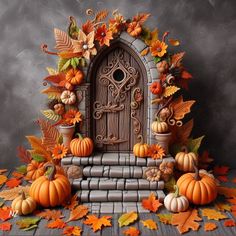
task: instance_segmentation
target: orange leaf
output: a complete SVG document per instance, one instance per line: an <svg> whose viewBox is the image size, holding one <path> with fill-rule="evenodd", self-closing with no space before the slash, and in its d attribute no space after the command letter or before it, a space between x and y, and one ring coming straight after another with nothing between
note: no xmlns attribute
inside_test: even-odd
<svg viewBox="0 0 236 236"><path fill-rule="evenodd" d="M221 212L214 209L206 208L201 210L202 214L202 216L204 216L208 218L210 220L219 220L228 218L228 216L223 213L221 213Z"/></svg>
<svg viewBox="0 0 236 236"><path fill-rule="evenodd" d="M30 163L30 162L32 158L29 152L30 151L28 151L22 146L18 146L17 149L17 155L20 159L21 161L27 164Z"/></svg>
<svg viewBox="0 0 236 236"><path fill-rule="evenodd" d="M148 19L151 14L147 13L141 13L137 14L137 15L133 17L133 21L135 21L141 25Z"/></svg>
<svg viewBox="0 0 236 236"><path fill-rule="evenodd" d="M227 201L231 203L236 205L236 197L231 198L233 199L227 199Z"/></svg>
<svg viewBox="0 0 236 236"><path fill-rule="evenodd" d="M6 184L9 188L13 188L19 186L21 184L21 180L16 178L13 178L9 179L6 183Z"/></svg>
<svg viewBox="0 0 236 236"><path fill-rule="evenodd" d="M140 231L136 228L134 227L130 227L122 232L124 233L122 234L129 236L136 236L140 235Z"/></svg>
<svg viewBox="0 0 236 236"><path fill-rule="evenodd" d="M143 208L148 210L152 212L156 212L159 208L159 207L163 205L163 204L160 203L159 200L156 200L156 197L154 193L152 192L149 196L149 198L145 199L142 200L142 204Z"/></svg>
<svg viewBox="0 0 236 236"><path fill-rule="evenodd" d="M63 213L59 210L54 210L46 209L43 211L35 214L35 215L48 220L55 220L65 217L61 214Z"/></svg>
<svg viewBox="0 0 236 236"><path fill-rule="evenodd" d="M225 220L224 222L224 226L227 227L232 227L236 226L236 222L232 219L228 219L230 220Z"/></svg>
<svg viewBox="0 0 236 236"><path fill-rule="evenodd" d="M14 171L14 173L13 171L11 175L16 178L19 179L23 178L24 176L24 174Z"/></svg>
<svg viewBox="0 0 236 236"><path fill-rule="evenodd" d="M63 235L72 236L81 236L82 230L79 226L67 226L63 231Z"/></svg>
<svg viewBox="0 0 236 236"><path fill-rule="evenodd" d="M142 56L148 55L146 54L149 52L149 48L144 49L141 53L141 57Z"/></svg>
<svg viewBox="0 0 236 236"><path fill-rule="evenodd" d="M5 207L0 208L0 219L3 221L5 221L12 218L12 213L11 215L12 208L8 206L3 206Z"/></svg>
<svg viewBox="0 0 236 236"><path fill-rule="evenodd" d="M7 177L4 175L0 175L0 185L6 182L7 181Z"/></svg>
<svg viewBox="0 0 236 236"><path fill-rule="evenodd" d="M82 25L82 29L85 34L89 34L90 32L94 31L94 22L93 24L91 20L88 20Z"/></svg>
<svg viewBox="0 0 236 236"><path fill-rule="evenodd" d="M236 177L231 180L233 181L231 182L236 183Z"/></svg>
<svg viewBox="0 0 236 236"><path fill-rule="evenodd" d="M88 215L86 220L82 222L85 223L83 224L90 225L94 232L98 231L96 230L101 230L102 226L106 227L108 226L112 226L110 219L113 217L109 216L102 216L101 218L97 218L97 216L93 215Z"/></svg>
<svg viewBox="0 0 236 236"><path fill-rule="evenodd" d="M183 70L181 74L181 78L185 80L191 79L192 77L192 75L188 72L185 70Z"/></svg>
<svg viewBox="0 0 236 236"><path fill-rule="evenodd" d="M149 219L145 220L144 221L142 220L140 221L144 224L143 225L149 229L153 230L157 230L158 228L156 222L151 219Z"/></svg>
<svg viewBox="0 0 236 236"><path fill-rule="evenodd" d="M2 174L8 171L7 169L0 169L0 174Z"/></svg>
<svg viewBox="0 0 236 236"><path fill-rule="evenodd" d="M223 195L227 198L231 198L236 197L236 188L230 188L221 186L217 186L217 190L219 194Z"/></svg>
<svg viewBox="0 0 236 236"><path fill-rule="evenodd" d="M169 41L169 43L173 46L179 46L180 44L179 40L174 39L170 38Z"/></svg>
<svg viewBox="0 0 236 236"><path fill-rule="evenodd" d="M192 209L185 212L183 212L177 213L172 215L172 220L171 224L173 225L177 225L177 228L178 230L181 234L187 232L191 229L195 231L199 229L200 225L199 223L195 222L196 221L200 221L203 219L198 216L198 212L196 209Z"/></svg>
<svg viewBox="0 0 236 236"><path fill-rule="evenodd" d="M165 224L171 224L172 218L172 214L157 214L157 215L159 218L160 222L161 222Z"/></svg>
<svg viewBox="0 0 236 236"><path fill-rule="evenodd" d="M51 86L41 91L42 94L47 94L49 98L56 99L60 99L62 91L61 88L59 88L55 86Z"/></svg>
<svg viewBox="0 0 236 236"><path fill-rule="evenodd" d="M66 223L60 219L56 219L56 220L49 222L47 225L48 228L55 228L60 229L65 227L66 225Z"/></svg>
<svg viewBox="0 0 236 236"><path fill-rule="evenodd" d="M215 166L213 171L215 175L227 175L228 171L229 171L229 167L227 166Z"/></svg>
<svg viewBox="0 0 236 236"><path fill-rule="evenodd" d="M217 179L222 182L228 182L228 180L227 176L217 176Z"/></svg>
<svg viewBox="0 0 236 236"><path fill-rule="evenodd" d="M204 151L201 155L198 156L199 164L199 168L202 169L207 169L208 165L209 167L209 163L210 163L214 160L209 156L209 152L208 151Z"/></svg>
<svg viewBox="0 0 236 236"><path fill-rule="evenodd" d="M55 48L62 52L69 51L73 51L73 46L72 41L68 35L68 34L60 30L55 28L54 30L54 34L56 42L56 46Z"/></svg>
<svg viewBox="0 0 236 236"><path fill-rule="evenodd" d="M65 208L71 210L75 208L78 204L78 197L76 193L71 199L69 203L64 203L63 206Z"/></svg>
<svg viewBox="0 0 236 236"><path fill-rule="evenodd" d="M44 78L44 80L45 80L52 83L57 84L58 84L62 81L65 80L65 73L58 73L60 74L50 75Z"/></svg>
<svg viewBox="0 0 236 236"><path fill-rule="evenodd" d="M72 210L70 213L69 219L66 222L74 221L82 218L88 214L88 207L83 205L79 205L73 209Z"/></svg>
<svg viewBox="0 0 236 236"><path fill-rule="evenodd" d="M172 55L171 60L171 64L175 67L179 67L181 64L181 62L185 54L185 52L182 52Z"/></svg>
<svg viewBox="0 0 236 236"><path fill-rule="evenodd" d="M103 20L108 16L109 12L109 11L105 9L106 10L102 10L98 12L95 16L95 21L98 22L102 21Z"/></svg>
<svg viewBox="0 0 236 236"><path fill-rule="evenodd" d="M204 230L207 231L212 231L216 229L217 227L217 226L215 223L211 222L206 222L204 225Z"/></svg>
<svg viewBox="0 0 236 236"><path fill-rule="evenodd" d="M9 222L4 222L0 224L0 230L5 231L10 231L12 226L13 225Z"/></svg>

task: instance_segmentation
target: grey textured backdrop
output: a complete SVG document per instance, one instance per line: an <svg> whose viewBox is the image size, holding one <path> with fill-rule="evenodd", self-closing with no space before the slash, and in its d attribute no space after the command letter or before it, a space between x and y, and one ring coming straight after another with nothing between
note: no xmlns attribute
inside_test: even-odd
<svg viewBox="0 0 236 236"><path fill-rule="evenodd" d="M39 47L42 42L46 42L52 49L54 45L53 28L57 27L65 30L68 23L68 15L74 15L80 23L85 17L85 9L90 8L99 9L103 8L114 9L118 8L126 17L132 16L137 12L151 11L152 16L148 22L151 27L157 26L161 31L170 30L173 38L178 38L181 42L180 50L186 50L185 65L194 77L190 87L190 96L198 101L194 107L192 115L195 119L194 136L206 134L204 145L210 152L218 163L236 166L236 84L235 80L236 52L236 0L129 0L102 0L98 1L90 0L0 0L0 84L1 104L0 127L0 167L11 167L19 164L16 155L16 147L21 144L26 145L25 135L39 133L37 126L33 124L35 119L40 116L40 110L45 105L46 97L38 93L42 88L42 78L46 75L45 66L55 66L55 58L44 54L40 51Z"/></svg>

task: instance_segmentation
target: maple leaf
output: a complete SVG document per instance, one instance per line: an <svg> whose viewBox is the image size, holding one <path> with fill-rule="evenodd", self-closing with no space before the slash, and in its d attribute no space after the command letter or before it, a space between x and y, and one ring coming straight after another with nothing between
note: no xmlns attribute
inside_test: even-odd
<svg viewBox="0 0 236 236"><path fill-rule="evenodd" d="M124 233L122 234L129 236L136 236L140 235L140 231L136 228L134 227L130 227L122 232Z"/></svg>
<svg viewBox="0 0 236 236"><path fill-rule="evenodd" d="M58 50L62 52L69 51L73 51L73 46L72 41L68 35L68 34L63 31L62 31L59 29L55 28L54 30L54 34L56 42L56 47L54 47Z"/></svg>
<svg viewBox="0 0 236 236"><path fill-rule="evenodd" d="M2 174L8 171L7 169L0 169L0 174Z"/></svg>
<svg viewBox="0 0 236 236"><path fill-rule="evenodd" d="M133 17L133 21L135 21L141 25L148 19L151 14L147 13L141 13L137 14L137 15Z"/></svg>
<svg viewBox="0 0 236 236"><path fill-rule="evenodd" d="M203 209L201 210L202 214L202 216L204 216L208 218L210 220L219 220L228 218L228 216L216 210L208 208Z"/></svg>
<svg viewBox="0 0 236 236"><path fill-rule="evenodd" d="M228 182L228 180L227 176L217 176L217 179L222 182Z"/></svg>
<svg viewBox="0 0 236 236"><path fill-rule="evenodd" d="M32 158L30 153L22 146L18 146L17 149L17 155L23 163L27 163L26 164L30 163Z"/></svg>
<svg viewBox="0 0 236 236"><path fill-rule="evenodd" d="M97 230L101 230L102 226L106 227L108 226L112 226L110 219L113 217L109 216L102 216L101 218L97 218L97 216L93 215L88 215L86 220L83 221L83 223L87 225L91 225L91 227L95 233Z"/></svg>
<svg viewBox="0 0 236 236"><path fill-rule="evenodd" d="M145 221L141 220L141 221L145 227L146 227L153 230L157 230L158 228L156 222L150 219L146 219L148 220L143 220Z"/></svg>
<svg viewBox="0 0 236 236"><path fill-rule="evenodd" d="M88 214L88 210L89 211L87 206L82 205L78 205L78 206L71 210L69 218L66 222L68 223L68 222L77 220L82 218Z"/></svg>
<svg viewBox="0 0 236 236"><path fill-rule="evenodd" d="M68 226L63 230L63 234L69 236L81 236L82 230L79 226Z"/></svg>
<svg viewBox="0 0 236 236"><path fill-rule="evenodd" d="M204 225L204 230L207 231L212 231L216 229L217 227L217 226L215 223L211 222L206 222Z"/></svg>
<svg viewBox="0 0 236 236"><path fill-rule="evenodd" d="M16 178L13 178L9 179L6 183L6 185L10 188L18 187L21 183L21 180Z"/></svg>
<svg viewBox="0 0 236 236"><path fill-rule="evenodd" d="M59 210L54 210L46 209L43 211L35 214L35 215L48 220L55 220L65 217L61 214L63 213Z"/></svg>
<svg viewBox="0 0 236 236"><path fill-rule="evenodd" d="M74 209L79 203L78 202L78 196L76 193L70 200L70 201L68 204L67 202L63 204L63 207L70 210Z"/></svg>
<svg viewBox="0 0 236 236"><path fill-rule="evenodd" d="M195 231L199 229L200 225L199 223L195 222L196 221L200 221L203 219L198 216L198 212L196 209L192 209L185 212L183 212L177 213L172 215L172 219L171 224L173 225L177 225L177 228L178 230L181 234L187 232L191 229Z"/></svg>
<svg viewBox="0 0 236 236"><path fill-rule="evenodd" d="M231 211L231 206L230 205L223 202L216 202L215 205L214 205L217 210L222 211Z"/></svg>
<svg viewBox="0 0 236 236"><path fill-rule="evenodd" d="M149 196L148 198L142 200L142 206L143 208L148 210L152 212L156 212L159 208L159 207L163 205L164 204L160 203L158 199L156 199L156 197L154 193L152 192Z"/></svg>
<svg viewBox="0 0 236 236"><path fill-rule="evenodd" d="M12 208L8 206L2 206L4 207L0 208L0 219L3 221L5 221L12 218L12 213L11 215Z"/></svg>
<svg viewBox="0 0 236 236"><path fill-rule="evenodd" d="M7 181L7 177L4 175L0 175L0 185L6 182Z"/></svg>
<svg viewBox="0 0 236 236"><path fill-rule="evenodd" d="M0 192L0 198L3 198L5 200L14 200L19 194L19 192L24 191L26 195L28 195L30 187L29 185L27 186L19 186L9 190L4 190Z"/></svg>
<svg viewBox="0 0 236 236"><path fill-rule="evenodd" d="M227 175L228 171L229 171L229 167L227 166L215 166L213 170L214 174L217 175Z"/></svg>
<svg viewBox="0 0 236 236"><path fill-rule="evenodd" d="M202 154L198 156L198 162L199 160L198 167L201 169L207 169L207 168L212 161L213 163L213 160L210 156L208 151L204 150Z"/></svg>
<svg viewBox="0 0 236 236"><path fill-rule="evenodd" d="M160 222L161 222L165 224L171 224L172 218L172 214L157 214L157 215L159 218Z"/></svg>
<svg viewBox="0 0 236 236"><path fill-rule="evenodd" d="M2 222L4 223L0 223L0 230L5 231L10 231L12 226L13 225L9 222Z"/></svg>
<svg viewBox="0 0 236 236"><path fill-rule="evenodd" d="M32 217L30 218L23 218L15 223L19 226L20 229L26 230L30 230L36 228L38 223L41 219L40 217Z"/></svg>
<svg viewBox="0 0 236 236"><path fill-rule="evenodd" d="M56 219L56 220L49 222L47 225L48 228L55 228L60 229L65 227L66 225L66 223L60 219Z"/></svg>
<svg viewBox="0 0 236 236"><path fill-rule="evenodd" d="M138 216L138 214L137 213L132 211L133 212L129 212L121 215L118 220L119 226L120 227L126 226L132 223L136 220L137 220Z"/></svg>
<svg viewBox="0 0 236 236"><path fill-rule="evenodd" d="M14 171L14 173L13 171L11 175L15 178L20 179L24 177L24 174L20 173L21 172Z"/></svg>
<svg viewBox="0 0 236 236"><path fill-rule="evenodd" d="M236 188L230 188L221 186L217 186L217 188L218 194L223 195L227 198L231 198L236 197Z"/></svg>
<svg viewBox="0 0 236 236"><path fill-rule="evenodd" d="M225 220L224 222L224 226L227 227L232 227L236 226L236 222L232 219L228 219L230 220Z"/></svg>

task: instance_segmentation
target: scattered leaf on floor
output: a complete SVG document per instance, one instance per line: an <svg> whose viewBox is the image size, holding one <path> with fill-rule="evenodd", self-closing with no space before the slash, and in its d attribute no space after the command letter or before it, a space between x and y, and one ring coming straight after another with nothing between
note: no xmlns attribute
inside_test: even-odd
<svg viewBox="0 0 236 236"><path fill-rule="evenodd" d="M123 231L123 234L127 236L136 236L140 235L140 232L137 228L133 227L129 227L129 228Z"/></svg>
<svg viewBox="0 0 236 236"><path fill-rule="evenodd" d="M63 231L63 235L70 236L81 236L82 230L79 226L67 226Z"/></svg>
<svg viewBox="0 0 236 236"><path fill-rule="evenodd" d="M21 229L25 230L29 230L33 229L37 227L38 223L41 219L40 217L31 217L29 218L23 218L17 221L16 223L19 227Z"/></svg>
<svg viewBox="0 0 236 236"><path fill-rule="evenodd" d="M24 174L20 173L21 172L14 171L14 173L13 171L11 175L15 178L20 179L24 177Z"/></svg>
<svg viewBox="0 0 236 236"><path fill-rule="evenodd" d="M71 210L69 218L66 222L68 222L78 220L82 218L88 214L88 210L89 211L87 206L83 205L78 205L78 206Z"/></svg>
<svg viewBox="0 0 236 236"><path fill-rule="evenodd" d="M230 205L223 202L216 202L215 205L214 205L217 210L222 211L231 211L231 206Z"/></svg>
<svg viewBox="0 0 236 236"><path fill-rule="evenodd" d="M159 218L160 222L164 223L165 224L171 224L172 218L172 214L171 213L169 214L157 214L157 215Z"/></svg>
<svg viewBox="0 0 236 236"><path fill-rule="evenodd" d="M177 228L178 230L181 234L187 232L191 229L195 231L199 230L200 224L194 221L200 221L203 219L198 216L198 211L195 209L191 209L185 212L183 212L177 213L172 215L172 220L171 224L173 225L177 225Z"/></svg>
<svg viewBox="0 0 236 236"><path fill-rule="evenodd" d="M0 192L0 198L3 198L5 200L13 200L18 196L20 191L24 191L26 195L28 195L30 186L29 185L27 186L19 186L9 190L4 190Z"/></svg>
<svg viewBox="0 0 236 236"><path fill-rule="evenodd" d="M129 213L122 214L119 218L118 220L119 226L120 227L126 226L132 223L136 220L137 220L138 216L139 215L135 212L127 212Z"/></svg>
<svg viewBox="0 0 236 236"><path fill-rule="evenodd" d="M55 220L65 217L61 214L63 213L59 210L54 210L46 209L43 211L35 214L35 215L48 220Z"/></svg>
<svg viewBox="0 0 236 236"><path fill-rule="evenodd" d="M8 171L7 169L0 169L0 174L2 174Z"/></svg>
<svg viewBox="0 0 236 236"><path fill-rule="evenodd" d="M2 206L4 207L0 208L0 219L3 221L5 221L12 218L13 217L11 213L12 209L11 207L7 206Z"/></svg>
<svg viewBox="0 0 236 236"><path fill-rule="evenodd" d="M57 219L48 223L47 226L49 228L55 228L60 229L65 227L66 225L66 223L60 219L58 217Z"/></svg>
<svg viewBox="0 0 236 236"><path fill-rule="evenodd" d="M222 182L228 182L228 178L229 177L225 176L221 175L223 176L217 176L217 179Z"/></svg>
<svg viewBox="0 0 236 236"><path fill-rule="evenodd" d="M79 203L78 201L78 197L76 193L72 198L71 198L69 203L64 203L63 206L65 208L71 210L75 208Z"/></svg>
<svg viewBox="0 0 236 236"><path fill-rule="evenodd" d="M156 222L151 219L146 219L148 220L141 220L141 221L145 227L147 227L149 229L153 230L157 230L158 228Z"/></svg>
<svg viewBox="0 0 236 236"><path fill-rule="evenodd" d="M211 222L208 222L204 223L204 230L207 231L212 231L216 229L217 227L217 225L215 223Z"/></svg>
<svg viewBox="0 0 236 236"><path fill-rule="evenodd" d="M152 192L149 196L148 198L142 200L142 206L143 208L148 210L152 212L156 212L159 208L159 207L163 205L164 204L160 203L158 199L156 199L156 197L154 193Z"/></svg>
<svg viewBox="0 0 236 236"><path fill-rule="evenodd" d="M10 188L18 187L21 183L21 180L16 178L13 178L9 179L6 183L6 185Z"/></svg>
<svg viewBox="0 0 236 236"><path fill-rule="evenodd" d="M2 222L4 223L0 223L0 230L5 231L10 231L12 226L13 225L9 222Z"/></svg>
<svg viewBox="0 0 236 236"><path fill-rule="evenodd" d="M203 216L207 217L209 221L210 220L219 220L228 218L228 216L223 213L220 212L216 210L208 208L204 208L206 209L201 209L202 215Z"/></svg>
<svg viewBox="0 0 236 236"><path fill-rule="evenodd" d="M229 219L224 221L224 226L227 227L232 227L236 226L236 222L232 219Z"/></svg>
<svg viewBox="0 0 236 236"><path fill-rule="evenodd" d="M213 170L214 174L217 175L227 175L228 171L229 171L229 167L227 166L215 166Z"/></svg>
<svg viewBox="0 0 236 236"><path fill-rule="evenodd" d="M0 175L0 185L6 182L7 181L7 177L4 175Z"/></svg>
<svg viewBox="0 0 236 236"><path fill-rule="evenodd" d="M103 216L100 218L96 217L98 216L92 215L88 215L86 220L83 221L84 224L89 225L90 225L90 226L93 230L95 233L97 230L101 230L104 225L104 227L111 226L112 226L111 222L111 218L113 217L109 216Z"/></svg>
<svg viewBox="0 0 236 236"><path fill-rule="evenodd" d="M220 186L217 186L217 190L219 194L223 195L227 198L231 198L236 197L236 188L232 188Z"/></svg>

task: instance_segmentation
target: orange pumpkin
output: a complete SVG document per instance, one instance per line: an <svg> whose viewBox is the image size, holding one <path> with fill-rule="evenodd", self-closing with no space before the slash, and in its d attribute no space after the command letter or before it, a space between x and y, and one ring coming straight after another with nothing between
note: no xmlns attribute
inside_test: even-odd
<svg viewBox="0 0 236 236"><path fill-rule="evenodd" d="M138 138L141 139L141 142L135 144L133 148L133 154L137 157L146 157L148 156L149 146L149 145L143 142L143 136L141 135L139 135Z"/></svg>
<svg viewBox="0 0 236 236"><path fill-rule="evenodd" d="M140 35L142 31L142 29L139 23L135 21L128 24L127 32L133 37L136 37Z"/></svg>
<svg viewBox="0 0 236 236"><path fill-rule="evenodd" d="M38 162L34 160L33 160L28 164L27 169L26 179L29 180L34 180L42 176L45 172L44 167L43 169L44 163L42 162Z"/></svg>
<svg viewBox="0 0 236 236"><path fill-rule="evenodd" d="M47 175L42 176L35 180L31 185L29 193L32 198L40 205L44 207L53 207L61 205L70 195L71 191L71 187L68 178L63 175L59 174L56 174L56 168L54 164L50 163L48 163L45 167L46 170L49 166L50 167L52 168L51 172Z"/></svg>
<svg viewBox="0 0 236 236"><path fill-rule="evenodd" d="M156 81L152 83L149 88L152 93L156 95L161 94L163 90L160 82Z"/></svg>
<svg viewBox="0 0 236 236"><path fill-rule="evenodd" d="M72 154L76 156L82 157L89 156L92 154L93 150L93 140L88 137L83 138L81 134L77 134L78 136L78 138L73 139L70 143L70 149Z"/></svg>
<svg viewBox="0 0 236 236"><path fill-rule="evenodd" d="M83 72L80 70L71 68L66 74L66 79L70 84L74 85L78 85L82 83L84 76Z"/></svg>
<svg viewBox="0 0 236 236"><path fill-rule="evenodd" d="M180 194L185 196L189 201L189 202L193 203L197 205L203 205L208 204L215 200L217 196L217 187L215 179L204 173L199 173L199 171L196 166L194 166L195 172L196 173L187 173L183 175L178 179L177 184Z"/></svg>

